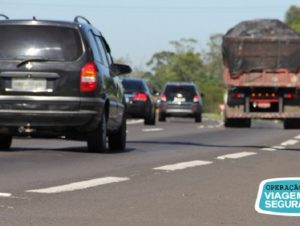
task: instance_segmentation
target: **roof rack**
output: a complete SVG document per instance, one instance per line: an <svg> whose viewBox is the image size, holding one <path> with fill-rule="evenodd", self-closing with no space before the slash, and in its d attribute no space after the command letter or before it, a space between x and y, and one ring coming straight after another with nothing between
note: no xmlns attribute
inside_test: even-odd
<svg viewBox="0 0 300 226"><path fill-rule="evenodd" d="M79 19L80 19L84 20L87 24L91 24L89 20L82 16L77 16L74 18L74 22L75 22L79 23Z"/></svg>
<svg viewBox="0 0 300 226"><path fill-rule="evenodd" d="M0 17L2 17L7 20L9 20L9 17L3 14L0 14Z"/></svg>

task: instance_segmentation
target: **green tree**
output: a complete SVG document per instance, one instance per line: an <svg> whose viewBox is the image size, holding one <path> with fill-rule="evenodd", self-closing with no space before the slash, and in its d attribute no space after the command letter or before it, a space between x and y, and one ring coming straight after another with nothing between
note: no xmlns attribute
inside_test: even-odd
<svg viewBox="0 0 300 226"><path fill-rule="evenodd" d="M285 17L285 21L290 27L299 32L300 32L300 7L294 5L290 7L286 13Z"/></svg>
<svg viewBox="0 0 300 226"><path fill-rule="evenodd" d="M162 51L153 55L151 60L146 64L152 68L153 74L151 80L161 88L162 88L163 84L169 81L193 81L198 78L202 75L204 70L203 63L200 53L196 52L196 47L197 41L193 39L182 39L179 41L174 41L170 42L175 51Z"/></svg>
<svg viewBox="0 0 300 226"><path fill-rule="evenodd" d="M193 39L180 39L182 40L170 42L174 50L172 51L162 51L154 54L148 63L148 66L153 70L149 73L143 75L147 77L155 90L160 90L166 82L178 81L189 82L194 82L199 87L201 91L205 93L204 106L206 112L218 111L218 105L222 102L224 86L221 79L211 76L208 72L208 68L204 62L205 57L200 54L197 50L197 41ZM219 56L216 52L214 56ZM213 64L213 60L208 62ZM213 59L212 55L209 59Z"/></svg>
<svg viewBox="0 0 300 226"><path fill-rule="evenodd" d="M221 80L223 80L223 68L222 49L222 39L223 35L221 34L215 34L211 36L207 45L208 49L204 56L205 57L204 59L208 76L212 76Z"/></svg>

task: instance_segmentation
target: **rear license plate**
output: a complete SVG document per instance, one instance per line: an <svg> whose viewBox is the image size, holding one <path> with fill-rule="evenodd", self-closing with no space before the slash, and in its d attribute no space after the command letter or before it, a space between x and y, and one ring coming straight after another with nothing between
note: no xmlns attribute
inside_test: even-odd
<svg viewBox="0 0 300 226"><path fill-rule="evenodd" d="M174 97L174 102L177 103L185 102L187 100L185 98L179 97Z"/></svg>
<svg viewBox="0 0 300 226"><path fill-rule="evenodd" d="M33 79L13 78L12 79L11 86L11 90L14 91L33 92L40 92L47 91L47 80L42 78Z"/></svg>
<svg viewBox="0 0 300 226"><path fill-rule="evenodd" d="M258 103L257 106L258 108L265 109L271 108L271 103L265 102L261 102L263 103Z"/></svg>

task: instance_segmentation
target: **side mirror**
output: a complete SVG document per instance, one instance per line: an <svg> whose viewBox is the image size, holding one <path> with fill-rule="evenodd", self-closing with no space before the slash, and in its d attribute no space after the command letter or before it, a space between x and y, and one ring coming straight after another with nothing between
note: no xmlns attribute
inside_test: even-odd
<svg viewBox="0 0 300 226"><path fill-rule="evenodd" d="M111 66L111 70L117 75L119 75L128 74L132 72L132 70L130 66L121 64L112 64Z"/></svg>

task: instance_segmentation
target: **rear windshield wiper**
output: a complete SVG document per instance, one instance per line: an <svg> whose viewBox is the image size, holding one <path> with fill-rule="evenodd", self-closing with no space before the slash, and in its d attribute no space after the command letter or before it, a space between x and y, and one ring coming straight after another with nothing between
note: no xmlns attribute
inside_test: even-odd
<svg viewBox="0 0 300 226"><path fill-rule="evenodd" d="M46 58L27 58L29 59L25 59L21 61L21 62L16 65L18 67L19 67L27 63L32 61L37 62L46 62L50 60Z"/></svg>

